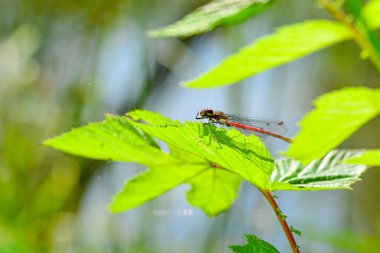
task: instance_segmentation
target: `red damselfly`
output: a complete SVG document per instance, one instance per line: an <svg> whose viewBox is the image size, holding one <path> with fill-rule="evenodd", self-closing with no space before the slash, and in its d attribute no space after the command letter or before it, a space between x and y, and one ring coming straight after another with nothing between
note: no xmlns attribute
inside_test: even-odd
<svg viewBox="0 0 380 253"><path fill-rule="evenodd" d="M293 140L282 135L287 131L285 125L283 121L267 119L256 119L250 118L235 114L229 114L219 111L215 111L211 109L203 109L197 114L196 119L208 119L210 123L214 123L226 126L234 127L245 134L254 134L261 138L265 138L266 136L270 136L275 137L287 142L291 143Z"/></svg>

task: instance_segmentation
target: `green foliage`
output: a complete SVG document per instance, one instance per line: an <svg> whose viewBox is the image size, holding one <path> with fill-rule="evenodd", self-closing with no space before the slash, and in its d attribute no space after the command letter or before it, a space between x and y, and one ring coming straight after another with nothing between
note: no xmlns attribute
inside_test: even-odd
<svg viewBox="0 0 380 253"><path fill-rule="evenodd" d="M200 208L204 211L211 216L215 216L222 211L226 210L231 207L237 196L238 191L242 181L241 177L232 173L219 168L215 168L211 167L192 179L189 183L192 185L192 189L188 193L188 200L192 205Z"/></svg>
<svg viewBox="0 0 380 253"><path fill-rule="evenodd" d="M115 196L113 202L110 207L113 212L118 212L125 211L138 206L152 199L161 195L177 186L186 182L200 174L208 170L213 170L207 163L194 163L183 161L179 159L177 161L163 165L151 166L149 170L138 175L126 183L122 191Z"/></svg>
<svg viewBox="0 0 380 253"><path fill-rule="evenodd" d="M314 161L305 167L299 162L288 158L277 161L275 166L273 159L258 137L254 135L246 136L233 129L229 130L198 122L191 122L181 123L152 112L140 110L129 112L126 117L116 116L108 116L105 121L91 124L46 141L46 145L74 154L93 158L120 161L132 161L147 165L149 169L128 181L120 193L116 195L110 207L113 212L125 211L138 206L182 184L189 183L192 187L188 194L188 199L191 204L202 209L210 216L214 216L230 207L236 198L242 178L263 190L312 190L345 189L358 180L360 175L364 172L366 166L340 163L348 158L360 155L364 151L333 151L321 160ZM153 137L157 138L163 141L169 146L170 152L166 153L159 148Z"/></svg>
<svg viewBox="0 0 380 253"><path fill-rule="evenodd" d="M247 245L242 246L240 245L229 246L232 250L233 252L238 253L279 253L279 252L275 247L268 243L260 239L253 235L245 235L247 240Z"/></svg>
<svg viewBox="0 0 380 253"><path fill-rule="evenodd" d="M172 152L173 160L177 159L176 163L167 164L160 166L153 166L147 171L139 175L128 181L123 190L116 195L110 207L113 212L127 211L161 195L179 185L185 183L190 183L192 187L188 194L188 199L191 204L202 209L210 216L214 216L230 207L236 198L239 187L241 182L241 178L229 172L213 167L205 160L180 150Z"/></svg>
<svg viewBox="0 0 380 253"><path fill-rule="evenodd" d="M303 233L299 230L295 228L291 225L290 228L291 232L294 233L300 237L302 234Z"/></svg>
<svg viewBox="0 0 380 253"><path fill-rule="evenodd" d="M286 215L282 212L280 208L278 208L277 207L276 212L279 216L281 216L282 219L285 220L287 219L287 215Z"/></svg>
<svg viewBox="0 0 380 253"><path fill-rule="evenodd" d="M362 87L356 88L348 88L326 94L317 99L314 103L316 107L312 112L305 116L301 123L301 129L286 153L289 156L301 161L306 164L314 159L318 159L322 157L328 152L340 144L363 125L380 113L380 90L375 90Z"/></svg>
<svg viewBox="0 0 380 253"><path fill-rule="evenodd" d="M336 22L321 20L312 20L301 23L290 25L281 28L276 32L261 39L245 47L240 51L228 57L217 66L199 77L191 81L185 82L184 86L195 88L208 88L231 84L254 75L313 53L324 48L345 40L352 38L351 32L343 25Z"/></svg>
<svg viewBox="0 0 380 253"><path fill-rule="evenodd" d="M110 2L101 0L69 1L53 0L47 1L0 1L1 23L0 53L1 57L0 114L0 186L2 190L1 199L0 252L68 252L73 251L94 252L112 248L112 252L152 252L145 236L138 235L136 241L125 245L115 245L111 239L94 245L83 246L83 240L74 239L78 210L84 195L96 172L105 163L64 155L57 156L51 150L35 145L51 131L60 131L68 126L78 125L98 117L104 103L97 98L97 84L91 87L85 84L99 81L99 67L104 60L99 55L99 49L113 50L109 38L127 22L132 31L146 25L163 1L143 1L115 0ZM285 190L345 189L358 180L366 165L379 166L380 150L334 151L305 165L291 159L274 163L270 155L255 136L247 137L236 132L190 122L183 124L150 112L134 111L129 118L109 116L102 122L90 124L45 142L45 144L69 153L90 158L140 163L147 166L147 170L131 179L111 204L111 210L121 212L138 206L182 184L189 184L191 188L187 195L189 202L213 216L229 208L236 199L241 182L244 178L262 189ZM227 74L210 85L217 86L219 81L229 81L229 74L233 78L232 82L291 61L337 42L351 38L346 29L338 24L326 21L319 26L323 31L311 26L313 21L287 27L251 46L253 55L246 55L231 68L221 69ZM267 0L215 0L191 14L173 26L151 33L152 36L187 36L212 30L216 27L240 22L262 11L273 1ZM363 56L373 59L379 51L376 29L380 27L380 1L339 0L345 7L348 2L356 4L357 9L346 17L357 30ZM360 252L379 252L379 236L344 235L336 242L343 248ZM147 78L136 78L148 81L140 86L136 82L134 88L140 95L126 100L129 108L135 108L145 104L151 90L151 81L158 76L141 62ZM237 250L247 249L251 252L266 243L250 235L248 241L255 241L255 247L237 246ZM154 140L155 136L169 144L169 152L164 152ZM368 115L367 104L363 102L363 115ZM55 84L65 82L57 92ZM304 149L317 144L318 142L305 144ZM141 50L141 59L150 50ZM370 95L367 102L377 104L378 96L374 103ZM62 66L66 63L74 63L74 67ZM353 123L358 125L357 117L352 118ZM368 3L361 12L362 2ZM271 252L267 246L262 251ZM298 31L297 26L306 28ZM319 125L317 116L314 123Z"/></svg>
<svg viewBox="0 0 380 253"><path fill-rule="evenodd" d="M185 151L209 161L239 175L259 188L263 188L267 183L274 168L274 161L269 152L259 138L253 135L247 137L234 129L230 130L218 128L210 124L205 124L198 122L187 122L183 124L177 123L173 124L170 120L167 124L154 124L155 114L147 111L135 111L127 114L131 117L139 122L130 122L135 126L147 133L163 141L169 145ZM139 123L141 122L146 122L149 124Z"/></svg>
<svg viewBox="0 0 380 253"><path fill-rule="evenodd" d="M139 130L130 123L121 117L108 115L105 121L97 123L91 123L87 126L76 129L53 139L46 140L44 144L68 153L89 158L105 160L136 162L147 165L150 165L166 163L169 158L168 155L160 150L158 145L150 136Z"/></svg>
<svg viewBox="0 0 380 253"><path fill-rule="evenodd" d="M373 29L376 29L380 27L380 14L379 16L380 10L380 0L371 0L364 6L363 11L363 16L364 16L369 27Z"/></svg>
<svg viewBox="0 0 380 253"><path fill-rule="evenodd" d="M346 163L355 164L364 164L370 166L380 166L380 150L378 149L376 150L371 150L363 151L363 153L359 156L348 159L345 161Z"/></svg>
<svg viewBox="0 0 380 253"><path fill-rule="evenodd" d="M271 181L267 188L272 191L279 190L322 190L345 189L350 189L351 185L359 180L362 173L366 170L366 166L344 163L344 161L352 157L360 156L363 151L345 150L336 150L329 152L322 160L315 160L306 166L305 166L300 162L287 157L276 161L276 166L271 178Z"/></svg>
<svg viewBox="0 0 380 253"><path fill-rule="evenodd" d="M204 33L222 25L233 24L241 22L265 9L272 0L215 0L197 9L179 21L166 27L148 32L148 36L155 37L185 37L194 35Z"/></svg>

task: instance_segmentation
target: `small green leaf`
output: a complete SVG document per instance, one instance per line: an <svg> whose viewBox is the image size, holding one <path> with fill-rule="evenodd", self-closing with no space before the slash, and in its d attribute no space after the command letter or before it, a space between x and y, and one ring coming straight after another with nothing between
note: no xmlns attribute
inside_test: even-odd
<svg viewBox="0 0 380 253"><path fill-rule="evenodd" d="M138 122L152 122L148 112L137 122L131 121L132 124L149 134L165 142L170 146L180 149L219 165L224 168L237 174L258 187L262 189L267 183L274 168L274 162L269 152L259 138L253 135L247 137L234 129L230 130L216 127L210 124L206 124L198 122L187 122L183 124L173 124L173 123L153 125L141 123Z"/></svg>
<svg viewBox="0 0 380 253"><path fill-rule="evenodd" d="M370 0L364 7L362 11L364 12L362 13L369 27L373 29L376 29L380 27L380 0Z"/></svg>
<svg viewBox="0 0 380 253"><path fill-rule="evenodd" d="M289 156L301 161L305 164L309 163L311 160L320 158L328 152L340 144L363 125L380 113L380 89L370 89L362 87L358 88L348 88L326 94L317 99L314 103L316 108L303 118L301 122L301 129L286 153Z"/></svg>
<svg viewBox="0 0 380 253"><path fill-rule="evenodd" d="M219 26L241 22L261 11L267 7L270 0L215 0L197 9L179 21L166 27L148 32L148 36L155 37L186 37L207 32Z"/></svg>
<svg viewBox="0 0 380 253"><path fill-rule="evenodd" d="M92 123L86 126L78 128L54 138L45 141L44 145L72 154L89 158L104 160L124 161L141 163L147 165L154 165L167 163L170 158L167 154L161 151L157 143L151 137L135 127L123 117L108 115L105 121L96 123Z"/></svg>
<svg viewBox="0 0 380 253"><path fill-rule="evenodd" d="M376 150L371 150L365 151L359 156L348 159L345 161L346 163L355 164L361 164L369 166L380 166L380 150L378 149Z"/></svg>
<svg viewBox="0 0 380 253"><path fill-rule="evenodd" d="M277 208L276 211L279 216L281 216L282 219L285 220L287 219L287 215L286 215L282 212L280 208Z"/></svg>
<svg viewBox="0 0 380 253"><path fill-rule="evenodd" d="M202 172L198 176L193 178L190 182L192 186L192 190L188 192L188 200L192 205L200 208L206 212L209 216L215 216L221 212L228 209L232 205L235 200L237 196L238 190L242 181L242 177L238 176L220 168L212 168Z"/></svg>
<svg viewBox="0 0 380 253"><path fill-rule="evenodd" d="M204 74L197 78L184 83L185 86L196 88L208 88L232 84L259 73L292 61L337 43L351 38L352 34L345 26L339 23L325 20L314 20L297 24L289 25L281 28L275 33L267 36L247 46L240 51L227 58L220 64Z"/></svg>
<svg viewBox="0 0 380 253"><path fill-rule="evenodd" d="M236 198L241 181L241 178L220 168L212 167L208 161L176 148L171 147L172 163L153 167L128 181L123 190L115 196L110 208L114 212L120 212L129 210L163 194L177 186L184 183L190 183L193 187L188 193L188 200L192 205L200 208L210 216L215 216L226 209L230 208Z"/></svg>
<svg viewBox="0 0 380 253"><path fill-rule="evenodd" d="M294 233L300 237L302 234L302 232L301 231L296 229L291 225L290 228L291 232Z"/></svg>
<svg viewBox="0 0 380 253"><path fill-rule="evenodd" d="M241 246L242 245L237 245L229 246L232 250L233 252L238 253L279 253L279 251L273 246L265 241L262 240L253 235L245 235L247 240L247 245Z"/></svg>
<svg viewBox="0 0 380 253"><path fill-rule="evenodd" d="M305 167L298 161L288 158L281 159L276 161L276 166L271 178L271 183L266 187L272 191L279 190L301 190L305 191L312 190L323 190L346 189L351 189L350 186L361 179L359 178L366 169L366 165L361 165L347 164L345 161L350 158L360 156L364 151L348 150L333 150L326 155L323 159L313 161Z"/></svg>

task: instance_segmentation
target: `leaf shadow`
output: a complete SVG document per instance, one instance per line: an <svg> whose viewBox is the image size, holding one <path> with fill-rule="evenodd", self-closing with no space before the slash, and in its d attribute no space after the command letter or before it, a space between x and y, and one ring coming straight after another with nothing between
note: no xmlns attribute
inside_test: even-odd
<svg viewBox="0 0 380 253"><path fill-rule="evenodd" d="M253 159L253 157L257 157L259 159L263 161L269 162L273 162L274 160L265 156L261 155L264 150L261 148L255 147L257 148L253 149L249 142L245 138L246 142L241 142L237 140L241 133L236 132L236 136L228 136L228 130L223 128L219 128L212 124L204 123L203 126L201 125L198 126L198 133L200 138L204 138L205 136L209 137L207 145L212 145L212 139L218 144L219 148L223 149L223 146L227 146L231 148L236 151L245 158L253 162L258 162ZM246 136L243 137L247 138Z"/></svg>

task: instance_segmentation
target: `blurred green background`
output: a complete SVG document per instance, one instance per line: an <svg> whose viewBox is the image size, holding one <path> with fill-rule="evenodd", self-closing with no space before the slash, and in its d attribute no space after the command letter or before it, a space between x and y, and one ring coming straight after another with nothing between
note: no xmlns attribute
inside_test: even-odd
<svg viewBox="0 0 380 253"><path fill-rule="evenodd" d="M150 39L144 36L146 31L171 23L207 1L147 0L78 1L70 0L0 0L0 252L185 252L230 252L226 245L244 243L243 233L253 233L275 245L282 253L290 251L281 229L267 203L252 186L246 185L241 189L241 195L231 210L213 219L188 205L185 197L186 185L128 213L113 215L108 212L107 205L129 177L144 169L137 165L89 160L68 155L42 146L43 140L92 121L102 120L105 113L122 114L135 108L146 108L180 120L194 120L197 111L208 106L225 111L259 117L280 118L287 122L290 137L297 132L297 123L311 108L311 101L320 94L347 86L363 85L373 87L379 84L379 77L369 63L358 58L359 51L353 42L347 42L287 65L256 76L238 85L215 89L193 90L182 88L178 83L196 76L242 46L261 36L271 33L275 27L308 19L329 18L313 1L277 1L269 10L242 24L218 29L212 33L188 39ZM379 173L372 169L365 174L363 181L355 185L355 191L279 193L279 203L291 224L304 233L298 240L303 252L379 252L380 226ZM342 146L353 148L372 148L380 146L379 120L376 119L353 136ZM268 144L273 153L286 148L286 144L270 139Z"/></svg>

